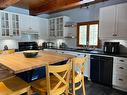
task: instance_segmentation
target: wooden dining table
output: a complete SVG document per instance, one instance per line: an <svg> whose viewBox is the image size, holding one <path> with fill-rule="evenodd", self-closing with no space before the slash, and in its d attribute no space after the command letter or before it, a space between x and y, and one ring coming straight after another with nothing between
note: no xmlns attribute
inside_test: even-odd
<svg viewBox="0 0 127 95"><path fill-rule="evenodd" d="M43 51L39 51L38 55L36 57L32 58L26 58L23 54L22 52L18 53L8 54L1 54L0 57L0 64L1 64L14 72L14 74L20 73L26 71L41 67L46 65L47 64L53 64L61 62L69 59L74 57L74 56L66 54L60 54L53 52Z"/></svg>

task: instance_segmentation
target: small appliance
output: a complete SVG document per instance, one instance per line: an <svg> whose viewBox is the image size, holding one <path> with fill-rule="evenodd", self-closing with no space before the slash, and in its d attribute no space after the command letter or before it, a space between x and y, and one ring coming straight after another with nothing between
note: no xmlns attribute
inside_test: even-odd
<svg viewBox="0 0 127 95"><path fill-rule="evenodd" d="M18 43L19 51L32 50L38 50L38 46L37 42L20 42Z"/></svg>
<svg viewBox="0 0 127 95"><path fill-rule="evenodd" d="M54 43L52 42L43 42L42 45L43 48L54 48Z"/></svg>
<svg viewBox="0 0 127 95"><path fill-rule="evenodd" d="M104 42L104 44L103 49L104 53L109 54L119 54L120 50L120 43L118 42Z"/></svg>

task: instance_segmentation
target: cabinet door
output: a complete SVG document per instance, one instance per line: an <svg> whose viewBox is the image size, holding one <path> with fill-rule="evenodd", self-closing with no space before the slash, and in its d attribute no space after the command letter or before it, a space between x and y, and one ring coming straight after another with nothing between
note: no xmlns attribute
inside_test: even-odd
<svg viewBox="0 0 127 95"><path fill-rule="evenodd" d="M116 6L115 5L113 6L105 7L100 9L100 16L99 21L100 19L99 26L99 36L101 39L106 38L112 38L112 37L117 35L115 34L116 28Z"/></svg>
<svg viewBox="0 0 127 95"><path fill-rule="evenodd" d="M48 38L48 20L43 18L39 18L39 30L40 28L39 33L41 35L39 35L41 39L47 40Z"/></svg>
<svg viewBox="0 0 127 95"><path fill-rule="evenodd" d="M99 63L100 65L99 60L99 56L97 56L91 55L90 62L91 62L90 65L90 77L93 82L99 82L100 78L99 79L100 74L99 71L100 73L99 68L100 68L99 65L100 67Z"/></svg>
<svg viewBox="0 0 127 95"><path fill-rule="evenodd" d="M56 35L56 19L54 18L50 19L49 20L49 36L51 37L55 37Z"/></svg>
<svg viewBox="0 0 127 95"><path fill-rule="evenodd" d="M56 18L56 31L57 37L63 37L63 17L60 17Z"/></svg>
<svg viewBox="0 0 127 95"><path fill-rule="evenodd" d="M29 29L31 21L30 23L29 19L29 16L25 15L21 15L21 20L20 18L21 22L21 27L20 25L21 29L21 32L27 32Z"/></svg>
<svg viewBox="0 0 127 95"><path fill-rule="evenodd" d="M124 4L119 4L117 7L117 27L118 35L120 38L124 38L122 37L127 38L127 3Z"/></svg>
<svg viewBox="0 0 127 95"><path fill-rule="evenodd" d="M19 26L20 22L20 18L19 15L15 14L12 14L11 17L12 28L12 32L13 36L20 36L20 24Z"/></svg>
<svg viewBox="0 0 127 95"><path fill-rule="evenodd" d="M29 16L30 24L29 23L30 27L29 25L30 31L31 32L39 32L39 20L41 20L37 17L31 16Z"/></svg>
<svg viewBox="0 0 127 95"><path fill-rule="evenodd" d="M108 86L112 86L112 79L113 65L113 58L111 57L100 57L100 83L101 83Z"/></svg>
<svg viewBox="0 0 127 95"><path fill-rule="evenodd" d="M0 24L1 22L1 27L0 25L1 29L1 36L4 37L8 37L13 34L11 34L11 30L10 26L11 28L10 19L10 14L5 12L1 12L0 22L1 20Z"/></svg>

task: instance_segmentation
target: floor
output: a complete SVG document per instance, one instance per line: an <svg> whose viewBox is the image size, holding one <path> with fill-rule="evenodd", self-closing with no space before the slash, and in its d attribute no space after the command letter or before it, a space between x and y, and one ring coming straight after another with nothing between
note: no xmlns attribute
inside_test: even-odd
<svg viewBox="0 0 127 95"><path fill-rule="evenodd" d="M123 92L112 88L108 87L98 84L88 81L86 81L86 95L127 95L127 92ZM1 67L0 69L0 81L2 77L3 78L10 76L8 75L10 75L10 71L8 74L8 70L3 70L5 71L1 70ZM80 90L76 92L76 95L82 95L82 90ZM36 95L40 95L38 94L33 94Z"/></svg>
<svg viewBox="0 0 127 95"><path fill-rule="evenodd" d="M98 84L90 82L91 81L86 81L86 95L127 95L127 93L121 91L111 88ZM76 95L82 95L81 91L82 93L81 89L80 91L77 91Z"/></svg>
<svg viewBox="0 0 127 95"><path fill-rule="evenodd" d="M127 95L127 92L125 92L118 90L108 87L98 84L88 81L86 81L86 95ZM82 92L81 88L80 90L76 92L76 95L83 95ZM36 94L33 95L40 95L36 93Z"/></svg>

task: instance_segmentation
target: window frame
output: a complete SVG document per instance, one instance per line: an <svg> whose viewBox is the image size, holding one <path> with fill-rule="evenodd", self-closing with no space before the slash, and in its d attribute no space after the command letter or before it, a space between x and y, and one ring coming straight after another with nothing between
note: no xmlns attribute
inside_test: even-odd
<svg viewBox="0 0 127 95"><path fill-rule="evenodd" d="M97 24L98 24L98 38L97 45L96 46L94 45L85 45L86 47L90 47L90 48L94 47L98 48L97 47L101 46L99 44L99 21L90 21L86 22L83 22L77 23L77 45L78 47L82 47L85 46L78 43L80 42L79 39L79 34L80 30L79 32L80 26L85 25L87 25L87 39L86 37L87 41L88 42L89 42L89 38L90 30L89 32L90 26L90 25Z"/></svg>

